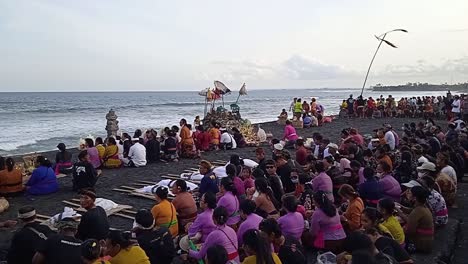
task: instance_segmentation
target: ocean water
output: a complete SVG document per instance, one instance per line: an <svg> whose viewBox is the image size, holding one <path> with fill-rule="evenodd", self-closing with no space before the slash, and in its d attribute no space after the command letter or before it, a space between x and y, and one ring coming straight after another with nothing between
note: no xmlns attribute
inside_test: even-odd
<svg viewBox="0 0 468 264"><path fill-rule="evenodd" d="M106 137L106 121L105 116L110 108L114 109L117 114L121 131L133 133L135 129L155 128L159 129L166 126L177 125L181 118L186 118L189 122L193 122L195 115L204 115L204 98L195 91L191 92L117 92L75 93L0 93L0 132L0 155L14 155L34 152L54 150L58 143L63 142L69 147L77 147L80 138L90 135ZM348 98L349 94L359 95L360 89L305 89L301 90L260 90L248 91L248 95L240 97L239 102L242 117L248 119L253 123L275 120L283 108L288 109L293 97L300 97L309 102L312 96L318 98L318 102L324 106L326 115L337 114L342 100ZM237 99L238 94L236 90L224 98L226 108ZM404 96L420 96L422 92L391 92L393 96L397 98ZM364 96L388 96L384 93L369 91L365 90ZM444 91L438 92L428 92L424 95L442 95Z"/></svg>

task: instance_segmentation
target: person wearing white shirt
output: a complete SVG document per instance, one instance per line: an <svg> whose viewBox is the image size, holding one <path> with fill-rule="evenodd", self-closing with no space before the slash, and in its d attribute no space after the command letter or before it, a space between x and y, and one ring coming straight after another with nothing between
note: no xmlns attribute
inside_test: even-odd
<svg viewBox="0 0 468 264"><path fill-rule="evenodd" d="M437 156L436 162L438 167L441 168L441 173L443 173L449 176L452 180L456 188L457 186L457 175L455 169L451 166L449 164L449 159L448 155L442 153L438 153Z"/></svg>
<svg viewBox="0 0 468 264"><path fill-rule="evenodd" d="M461 111L460 110L461 102L460 104L460 99L458 95L455 95L454 98L454 100L452 104L452 113L455 115L453 116L459 118L461 117L460 114Z"/></svg>
<svg viewBox="0 0 468 264"><path fill-rule="evenodd" d="M395 137L392 131L390 126L388 125L387 125L385 130L386 130L384 137L384 138L386 142L389 146L391 150L394 150L395 148L396 142Z"/></svg>
<svg viewBox="0 0 468 264"><path fill-rule="evenodd" d="M221 146L221 148L226 150L231 149L235 149L237 148L237 144L234 138L231 134L229 134L225 128L221 128L220 130L221 134L220 142Z"/></svg>
<svg viewBox="0 0 468 264"><path fill-rule="evenodd" d="M145 146L139 143L139 138L133 138L132 140L133 144L130 148L129 152L128 157L123 159L123 162L125 166L134 167L141 167L146 165L147 164L146 155L146 150Z"/></svg>

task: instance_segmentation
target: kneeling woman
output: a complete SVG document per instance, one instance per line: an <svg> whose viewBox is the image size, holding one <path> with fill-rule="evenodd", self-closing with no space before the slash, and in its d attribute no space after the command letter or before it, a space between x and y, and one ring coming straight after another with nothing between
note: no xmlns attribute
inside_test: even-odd
<svg viewBox="0 0 468 264"><path fill-rule="evenodd" d="M203 259L205 256L207 251L211 246L215 245L219 245L223 246L226 250L228 254L228 259L234 261L239 262L238 245L238 241L236 233L232 228L226 225L226 222L228 218L227 210L223 207L217 207L213 213L213 220L217 228L217 229L210 233L199 251L191 250L189 252L189 256L198 260Z"/></svg>
<svg viewBox="0 0 468 264"><path fill-rule="evenodd" d="M178 228L177 213L175 208L173 204L167 199L168 197L169 189L164 186L160 186L153 190L157 204L152 208L151 212L155 220L155 225L160 226L167 227L173 237L177 236L179 231Z"/></svg>
<svg viewBox="0 0 468 264"><path fill-rule="evenodd" d="M102 160L103 162L103 166L106 168L117 168L121 167L122 163L122 162L119 158L119 149L116 143L116 142L115 138L111 137L110 136L107 140L107 145L104 152Z"/></svg>
<svg viewBox="0 0 468 264"><path fill-rule="evenodd" d="M340 217L337 210L333 204L328 198L325 192L321 191L317 191L314 195L313 198L316 209L313 214L311 220L311 232L314 239L314 247L331 251L335 253L339 253L343 242L346 237L345 233L340 221Z"/></svg>

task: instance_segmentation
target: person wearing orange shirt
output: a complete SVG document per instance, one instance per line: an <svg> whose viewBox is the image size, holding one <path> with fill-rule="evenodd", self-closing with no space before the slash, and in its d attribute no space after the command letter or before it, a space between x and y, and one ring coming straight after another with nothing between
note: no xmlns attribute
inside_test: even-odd
<svg viewBox="0 0 468 264"><path fill-rule="evenodd" d="M4 167L4 169L0 170L0 194L5 195L9 195L22 192L24 188L22 180L22 172L14 166L15 164L13 158L7 158L6 160L2 157L0 157L0 167Z"/></svg>
<svg viewBox="0 0 468 264"><path fill-rule="evenodd" d="M196 155L194 149L194 140L192 135L191 130L187 124L187 122L185 119L181 119L180 122L181 129L180 136L181 140L180 144L181 148L181 157L190 158L194 158Z"/></svg>
<svg viewBox="0 0 468 264"><path fill-rule="evenodd" d="M220 133L218 125L217 125L215 121L214 123L213 121L212 126L209 130L209 135L210 133L211 140L210 144L212 149L218 150L220 141Z"/></svg>
<svg viewBox="0 0 468 264"><path fill-rule="evenodd" d="M175 206L168 200L169 189L164 186L159 186L153 191L157 204L152 208L151 212L155 220L156 226L160 226L167 227L173 237L177 236L179 231L178 226L177 214Z"/></svg>
<svg viewBox="0 0 468 264"><path fill-rule="evenodd" d="M341 216L341 221L343 225L347 231L351 232L356 230L360 228L361 224L361 214L364 209L364 205L363 201L359 196L352 186L347 184L343 184L338 191L338 193L343 199L348 201L348 206L345 212Z"/></svg>

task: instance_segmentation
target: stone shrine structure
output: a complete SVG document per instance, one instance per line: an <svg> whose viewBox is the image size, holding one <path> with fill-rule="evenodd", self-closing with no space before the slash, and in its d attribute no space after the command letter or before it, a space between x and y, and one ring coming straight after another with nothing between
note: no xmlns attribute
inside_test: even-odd
<svg viewBox="0 0 468 264"><path fill-rule="evenodd" d="M107 132L107 137L109 137L113 136L113 137L117 136L117 133L119 129L118 123L120 122L117 120L118 116L115 113L113 109L109 109L111 110L106 114L107 124L105 128Z"/></svg>

